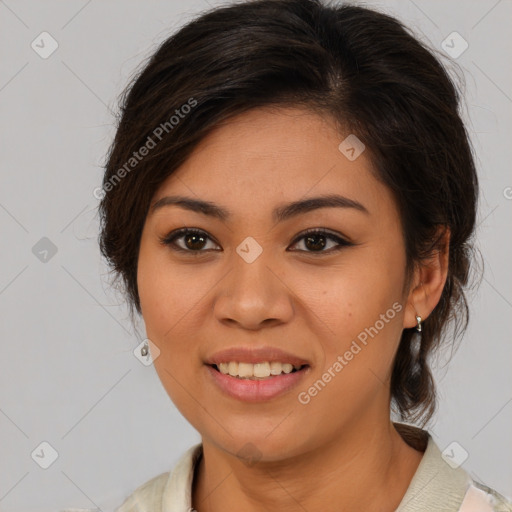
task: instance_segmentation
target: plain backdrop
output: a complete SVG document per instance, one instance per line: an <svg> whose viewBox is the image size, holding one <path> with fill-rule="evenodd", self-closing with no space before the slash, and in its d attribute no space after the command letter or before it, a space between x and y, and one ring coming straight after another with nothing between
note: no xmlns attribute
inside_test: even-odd
<svg viewBox="0 0 512 512"><path fill-rule="evenodd" d="M216 1L134 0L44 1L0 0L0 52L1 166L0 213L1 235L0 298L1 317L0 398L0 510L7 512L48 512L76 508L113 510L139 485L162 472L169 471L186 448L200 440L169 399L152 366L144 366L132 353L144 337L143 324L133 330L120 294L112 290L97 245L97 203L92 191L101 184L104 156L113 136L117 98L140 63L150 55L158 43L200 12L220 4ZM398 0L366 3L399 17L422 39L460 67L465 78L466 119L476 153L482 189L477 237L486 268L479 290L471 294L471 323L449 366L443 360L435 371L439 394L439 411L428 428L442 450L455 440L469 454L462 466L475 478L510 497L512 492L512 390L510 318L512 313L511 260L512 176L510 172L512 115L511 37L512 1ZM447 56L442 43L447 37L453 52L469 45L457 58ZM40 466L56 458L46 470Z"/></svg>

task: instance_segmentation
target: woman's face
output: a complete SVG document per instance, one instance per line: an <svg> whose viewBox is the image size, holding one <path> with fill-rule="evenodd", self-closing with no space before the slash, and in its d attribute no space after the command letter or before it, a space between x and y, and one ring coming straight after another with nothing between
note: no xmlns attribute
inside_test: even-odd
<svg viewBox="0 0 512 512"><path fill-rule="evenodd" d="M161 350L154 363L163 385L180 411L208 442L232 454L243 453L255 458L277 460L303 453L336 440L344 429L358 425L362 434L378 421L389 421L389 376L403 326L412 327L415 319L405 312L408 291L403 292L406 260L399 215L390 191L370 174L367 154L354 145L351 137L338 149L349 133L340 136L332 121L303 110L285 108L277 110L256 109L241 115L212 132L177 171L164 182L151 201L160 205L149 212L143 230L138 265L138 290L148 338ZM206 207L181 206L163 198L174 196L210 204ZM328 206L309 200L328 196L342 196ZM201 233L179 233L173 242L171 233L186 227ZM307 230L326 230L328 234L303 234ZM301 368L288 374L291 364ZM299 201L303 206L288 206Z"/></svg>

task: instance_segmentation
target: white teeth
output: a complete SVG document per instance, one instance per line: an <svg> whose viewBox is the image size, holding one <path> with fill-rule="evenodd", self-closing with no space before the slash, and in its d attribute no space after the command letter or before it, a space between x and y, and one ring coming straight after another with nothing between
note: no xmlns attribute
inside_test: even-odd
<svg viewBox="0 0 512 512"><path fill-rule="evenodd" d="M222 374L228 374L234 377L254 379L261 379L279 375L282 373L288 374L292 372L294 368L298 371L301 367L301 365L293 365L289 363L271 362L261 362L256 364L231 361L217 364L217 367Z"/></svg>
<svg viewBox="0 0 512 512"><path fill-rule="evenodd" d="M228 365L228 373L232 376L238 376L238 363L236 362L229 362Z"/></svg>
<svg viewBox="0 0 512 512"><path fill-rule="evenodd" d="M270 365L270 371L271 375L278 375L281 373L282 369L282 364L278 362L271 362Z"/></svg>
<svg viewBox="0 0 512 512"><path fill-rule="evenodd" d="M270 363L266 362L262 363L258 363L253 365L254 369L253 368L253 373L255 377L269 377L270 375Z"/></svg>
<svg viewBox="0 0 512 512"><path fill-rule="evenodd" d="M238 376L243 378L244 377L250 377L254 376L254 365L250 363L238 363Z"/></svg>
<svg viewBox="0 0 512 512"><path fill-rule="evenodd" d="M288 374L289 373L293 370L293 365L289 363L286 363L282 365L282 369L284 373Z"/></svg>

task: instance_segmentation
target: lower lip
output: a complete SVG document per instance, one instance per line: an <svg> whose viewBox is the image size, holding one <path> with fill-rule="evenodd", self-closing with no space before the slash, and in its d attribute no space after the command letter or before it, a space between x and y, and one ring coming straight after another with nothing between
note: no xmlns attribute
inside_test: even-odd
<svg viewBox="0 0 512 512"><path fill-rule="evenodd" d="M266 401L276 397L294 388L302 380L309 369L307 365L300 370L287 374L282 374L264 379L258 380L242 379L222 373L211 366L207 365L205 366L212 377L215 383L223 392L232 397L243 401L254 402Z"/></svg>

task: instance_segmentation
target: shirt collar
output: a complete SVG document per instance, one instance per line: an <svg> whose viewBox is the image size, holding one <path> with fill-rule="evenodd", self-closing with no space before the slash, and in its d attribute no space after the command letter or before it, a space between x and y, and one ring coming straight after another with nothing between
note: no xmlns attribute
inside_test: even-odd
<svg viewBox="0 0 512 512"><path fill-rule="evenodd" d="M467 472L459 465L447 462L454 452L447 452L444 459L442 453L432 437L428 432L417 427L400 423L394 423L396 429L411 446L421 450L420 443L426 443L423 456L409 485L407 490L395 512L429 512L435 510L458 511L468 488L472 481Z"/></svg>

